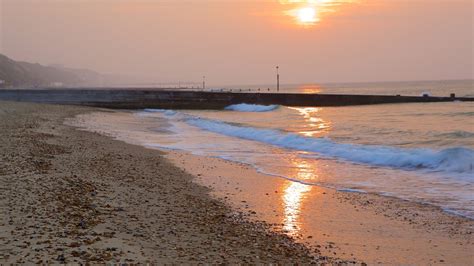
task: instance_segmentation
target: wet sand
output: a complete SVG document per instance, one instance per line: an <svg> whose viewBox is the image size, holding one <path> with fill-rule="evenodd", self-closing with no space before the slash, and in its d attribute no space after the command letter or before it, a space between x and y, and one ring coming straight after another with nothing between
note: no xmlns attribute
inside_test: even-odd
<svg viewBox="0 0 474 266"><path fill-rule="evenodd" d="M405 201L399 199L371 194L344 192L317 186L310 186L280 178L259 173L252 167L215 158L204 157L176 151L168 151L166 157L179 166L198 177L198 183L211 187L215 197L228 202L236 208L251 214L253 219L265 221L273 225L274 230L286 233L307 246L324 256L336 256L343 259L363 261L372 264L391 264L420 265L429 264L472 265L474 261L474 248L473 237L474 221L449 214L436 207Z"/></svg>
<svg viewBox="0 0 474 266"><path fill-rule="evenodd" d="M252 220L262 220L272 225L273 231L285 233L304 244L316 254L372 263L395 264L433 264L442 263L460 265L469 265L474 263L474 244L472 240L474 221L469 219L449 214L436 207L373 194L343 192L316 186L308 186L277 177L260 174L250 166L234 163L219 159L192 155L188 153L175 151L165 151L167 156L173 163L196 177L199 183L211 188L214 197L228 203L236 209L251 215ZM94 114L77 117L76 123L93 131L101 131L101 124L111 125L115 119L127 119L129 127L134 120L129 113L116 112L109 115ZM159 140L156 134L150 135L144 132L137 138L122 133L129 132L117 123L113 134L103 131L101 132L131 143L142 144L139 140L144 140L152 143Z"/></svg>
<svg viewBox="0 0 474 266"><path fill-rule="evenodd" d="M313 257L314 252L285 234L273 231L268 223L249 221L246 214L235 211L226 204L210 196L210 189L193 182L194 177L171 163L163 157L164 153L129 144L98 134L78 130L63 123L65 119L83 113L106 110L88 108L18 103L0 102L0 263L73 263L77 262L170 263L286 263L338 262L338 259L319 256Z"/></svg>

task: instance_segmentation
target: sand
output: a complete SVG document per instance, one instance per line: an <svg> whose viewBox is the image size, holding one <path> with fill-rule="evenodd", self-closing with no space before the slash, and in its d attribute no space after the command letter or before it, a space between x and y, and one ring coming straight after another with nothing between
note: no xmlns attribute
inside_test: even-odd
<svg viewBox="0 0 474 266"><path fill-rule="evenodd" d="M162 152L124 143L98 134L78 130L63 123L65 118L99 109L19 103L0 102L0 263L73 263L77 262L170 263L283 263L338 262L333 258L313 255L310 249L284 234L272 231L267 223L250 221L245 214L233 210L226 204L211 197L209 189L192 181L194 177L175 166L162 156Z"/></svg>

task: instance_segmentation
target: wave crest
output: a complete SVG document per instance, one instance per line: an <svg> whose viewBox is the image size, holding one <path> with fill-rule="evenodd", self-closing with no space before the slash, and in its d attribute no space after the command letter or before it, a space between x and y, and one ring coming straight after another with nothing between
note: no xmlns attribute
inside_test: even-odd
<svg viewBox="0 0 474 266"><path fill-rule="evenodd" d="M151 109L147 108L149 109L144 109L144 112L149 113L162 113L167 116L172 116L176 114L177 114L177 112L173 110L165 109Z"/></svg>
<svg viewBox="0 0 474 266"><path fill-rule="evenodd" d="M269 106L264 105L248 104L243 103L241 104L236 104L225 107L225 110L243 112L267 112L272 111L278 108L280 106L276 105L267 105Z"/></svg>
<svg viewBox="0 0 474 266"><path fill-rule="evenodd" d="M425 148L407 149L386 146L366 145L338 143L326 138L312 138L283 132L276 130L239 126L222 122L199 118L189 118L186 123L208 131L234 137L261 142L284 148L313 152L326 156L345 160L357 163L407 169L423 169L437 171L456 173L473 173L474 157L474 150L466 148L451 148L439 151Z"/></svg>

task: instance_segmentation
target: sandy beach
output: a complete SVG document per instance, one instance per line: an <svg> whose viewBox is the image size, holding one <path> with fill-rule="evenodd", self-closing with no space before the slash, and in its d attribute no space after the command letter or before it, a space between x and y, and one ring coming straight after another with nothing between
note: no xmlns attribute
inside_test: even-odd
<svg viewBox="0 0 474 266"><path fill-rule="evenodd" d="M194 155L187 152L172 150L162 150L167 158L175 165L196 177L195 181L204 186L211 188L211 195L220 200L226 202L235 209L248 214L253 221L264 221L272 226L273 230L290 236L300 243L304 244L317 255L338 257L345 260L363 261L372 264L427 264L446 263L460 265L472 264L474 246L472 242L472 235L474 224L472 220L448 213L433 205L417 203L372 193L358 193L350 191L343 191L295 182L279 177L262 174L251 166L215 158ZM147 130L149 123L137 123L132 112L91 113L77 117L67 122L94 132L98 132L129 143L148 146L144 143L160 143L160 136ZM155 131L165 130L166 120L158 120L154 117L153 123L164 127L154 127ZM129 133L128 127L135 127L134 135Z"/></svg>
<svg viewBox="0 0 474 266"><path fill-rule="evenodd" d="M227 205L210 197L208 189L193 182L193 177L164 158L161 152L127 144L98 134L78 130L63 124L65 118L97 110L84 108L0 102L1 151L0 178L1 185L0 210L0 263L76 263L80 262L167 263L287 263L334 262L338 259L313 256L310 249L285 235L271 231L269 224L248 221L243 214L234 211Z"/></svg>
<svg viewBox="0 0 474 266"><path fill-rule="evenodd" d="M95 123L100 117L117 112L102 109L0 102L1 151L0 178L1 185L0 262L11 263L72 263L77 262L174 263L317 263L358 262L393 264L443 264L464 265L472 264L474 246L472 242L473 221L446 213L439 208L371 194L350 193L314 186L310 187L276 177L267 176L246 165L174 151L170 152L148 149L92 132L81 130L70 125L77 115L84 121L88 116Z"/></svg>

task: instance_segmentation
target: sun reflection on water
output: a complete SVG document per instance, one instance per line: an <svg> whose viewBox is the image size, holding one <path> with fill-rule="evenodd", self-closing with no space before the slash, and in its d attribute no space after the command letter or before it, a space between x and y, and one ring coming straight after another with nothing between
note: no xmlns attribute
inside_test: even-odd
<svg viewBox="0 0 474 266"><path fill-rule="evenodd" d="M309 85L303 85L299 87L298 86L298 90L302 92L303 93L320 93L321 91L321 86L312 84L307 84Z"/></svg>
<svg viewBox="0 0 474 266"><path fill-rule="evenodd" d="M297 181L287 181L283 190L284 192L282 197L284 213L283 224L283 229L287 231L290 234L297 235L301 229L300 215L304 201L309 195L313 196L317 194L315 190L317 188L313 185L308 185L308 183L316 183L320 181L320 170L317 163L311 161L300 157L298 153L291 162L294 172L291 176ZM328 132L331 128L331 123L321 118L321 114L322 108L312 107L300 108L290 107L290 109L297 111L304 119L304 130L299 131L299 133L305 136L312 137L323 132Z"/></svg>
<svg viewBox="0 0 474 266"><path fill-rule="evenodd" d="M288 181L284 189L283 200L284 208L284 212L283 229L287 231L291 234L297 234L300 230L300 223L299 219L303 200L304 200L306 195L312 190L313 186L293 181ZM317 181L317 174L315 168L307 162L299 159L292 162L297 170L296 177L299 180L306 180Z"/></svg>
<svg viewBox="0 0 474 266"><path fill-rule="evenodd" d="M289 107L290 109L298 111L303 117L305 121L304 130L299 131L299 133L305 136L310 137L329 131L331 127L331 123L321 118L320 113L322 110L322 108L310 107L301 108L293 107Z"/></svg>

